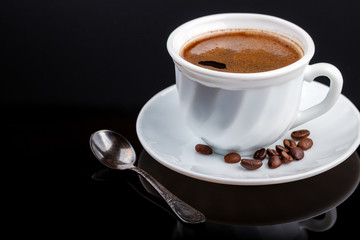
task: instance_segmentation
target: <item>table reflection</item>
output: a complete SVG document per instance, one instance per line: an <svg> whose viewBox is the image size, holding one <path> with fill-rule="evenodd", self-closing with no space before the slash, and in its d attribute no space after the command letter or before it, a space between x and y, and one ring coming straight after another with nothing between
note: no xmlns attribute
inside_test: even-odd
<svg viewBox="0 0 360 240"><path fill-rule="evenodd" d="M137 165L148 172L173 193L186 202L202 212L207 218L206 223L195 226L184 224L178 221L174 227L172 239L199 239L220 237L224 239L308 239L307 230L320 232L330 229L336 221L336 207L344 201L354 192L360 181L360 156L355 152L349 158L339 165L323 173L313 177L293 182L273 185L257 186L241 186L220 184L203 181L185 176L169 169L159 163L143 149L138 160ZM155 203L173 215L166 204L152 187L143 179L139 176L140 182L129 182L142 196ZM109 179L126 180L126 175L115 173L108 169L104 169L92 175L94 179L99 180Z"/></svg>
<svg viewBox="0 0 360 240"><path fill-rule="evenodd" d="M148 172L172 192L180 198L205 214L207 221L203 228L194 229L178 222L176 227L174 237L178 239L193 237L195 238L211 236L222 236L247 238L266 239L307 239L306 230L317 231L325 231L333 226L336 220L336 207L344 201L354 192L360 181L360 163L359 155L355 152L344 162L330 170L316 176L298 181L280 184L260 186L241 186L220 184L203 181L185 176L169 169L159 163L143 149L138 160L138 166ZM146 181L140 178L145 189L154 196L159 196ZM321 218L313 218L322 214Z"/></svg>

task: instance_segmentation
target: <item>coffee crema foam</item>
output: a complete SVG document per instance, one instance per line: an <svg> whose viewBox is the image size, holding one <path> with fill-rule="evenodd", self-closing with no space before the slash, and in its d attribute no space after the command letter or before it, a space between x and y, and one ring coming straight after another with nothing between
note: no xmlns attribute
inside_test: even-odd
<svg viewBox="0 0 360 240"><path fill-rule="evenodd" d="M196 39L185 44L181 51L180 55L189 62L204 68L219 71L237 73L252 73L269 71L281 68L294 63L302 57L302 50L298 44L277 34L264 31L252 30L243 30L239 29L230 31L224 30L220 30L212 32L203 37Z"/></svg>

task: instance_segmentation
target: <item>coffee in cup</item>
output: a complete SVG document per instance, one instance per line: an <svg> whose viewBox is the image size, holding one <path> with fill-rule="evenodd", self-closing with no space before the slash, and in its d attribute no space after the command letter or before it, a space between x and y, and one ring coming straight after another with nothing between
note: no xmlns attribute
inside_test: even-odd
<svg viewBox="0 0 360 240"><path fill-rule="evenodd" d="M229 30L220 30L209 33L190 42L183 47L180 54L184 59L193 64L210 69L220 71L238 73L250 73L270 71L287 66L297 61L302 57L303 51L295 42L283 36L278 35L274 33L264 31L245 29L231 29Z"/></svg>

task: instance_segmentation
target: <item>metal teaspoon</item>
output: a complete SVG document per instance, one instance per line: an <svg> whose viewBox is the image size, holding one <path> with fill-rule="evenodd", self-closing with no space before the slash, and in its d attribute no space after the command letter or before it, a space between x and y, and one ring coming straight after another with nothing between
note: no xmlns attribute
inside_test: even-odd
<svg viewBox="0 0 360 240"><path fill-rule="evenodd" d="M206 220L205 216L200 212L184 202L169 191L154 178L149 174L143 170L135 166L134 163L136 160L136 154L133 148L126 138L116 132L109 130L99 130L91 135L90 140L90 148L97 159L103 164L111 169L122 170L130 169L136 172L146 179L157 191L163 198L174 212L183 222L192 224L201 223Z"/></svg>

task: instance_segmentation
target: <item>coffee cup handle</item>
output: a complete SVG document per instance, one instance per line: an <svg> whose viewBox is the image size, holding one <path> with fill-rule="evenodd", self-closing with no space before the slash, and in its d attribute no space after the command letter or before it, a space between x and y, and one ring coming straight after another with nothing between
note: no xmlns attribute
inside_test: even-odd
<svg viewBox="0 0 360 240"><path fill-rule="evenodd" d="M308 65L305 71L304 80L308 82L312 82L315 78L320 76L324 76L328 77L330 81L330 85L329 90L326 96L320 103L305 110L299 112L297 117L294 123L291 128L297 127L298 126L317 117L318 117L326 112L335 104L341 93L343 82L342 74L336 67L330 64L326 63L316 63L318 64Z"/></svg>
<svg viewBox="0 0 360 240"><path fill-rule="evenodd" d="M300 222L300 225L301 227L314 232L323 232L328 230L333 227L336 222L337 218L337 212L336 208L334 208L327 212L326 212L323 219L316 219L314 218L306 220Z"/></svg>

